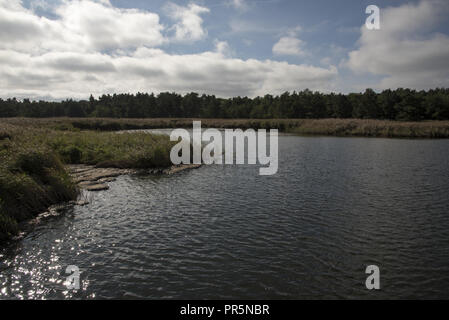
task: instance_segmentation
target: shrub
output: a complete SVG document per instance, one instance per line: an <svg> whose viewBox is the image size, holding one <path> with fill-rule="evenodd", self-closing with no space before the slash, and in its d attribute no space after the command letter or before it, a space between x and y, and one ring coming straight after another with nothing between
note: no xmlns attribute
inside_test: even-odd
<svg viewBox="0 0 449 320"><path fill-rule="evenodd" d="M83 154L81 150L78 147L74 146L68 146L70 147L66 147L60 151L59 152L60 156L61 154L62 160L66 163L73 164L77 164L81 163L81 159Z"/></svg>

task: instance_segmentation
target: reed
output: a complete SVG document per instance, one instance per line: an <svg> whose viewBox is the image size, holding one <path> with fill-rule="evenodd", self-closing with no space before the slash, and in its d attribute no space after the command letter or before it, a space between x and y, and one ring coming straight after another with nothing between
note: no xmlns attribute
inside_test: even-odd
<svg viewBox="0 0 449 320"><path fill-rule="evenodd" d="M304 135L358 136L371 137L412 138L449 138L449 121L433 121L407 122L384 120L356 119L209 119L175 118L133 119L98 118L44 118L40 119L20 118L7 118L0 120L8 124L39 128L47 128L62 131L81 131L85 130L98 131L111 131L168 128L191 128L193 120L201 120L204 128L239 128L244 129L248 128L259 129L277 129L282 132L292 133Z"/></svg>

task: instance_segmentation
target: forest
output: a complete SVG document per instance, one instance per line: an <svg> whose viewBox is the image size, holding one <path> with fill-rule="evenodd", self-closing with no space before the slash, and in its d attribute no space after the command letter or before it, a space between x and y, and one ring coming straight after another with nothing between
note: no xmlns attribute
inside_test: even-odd
<svg viewBox="0 0 449 320"><path fill-rule="evenodd" d="M322 119L326 118L355 119L371 119L409 121L436 120L449 120L449 89L443 88L421 91L402 89L387 90L377 93L371 89L367 89L362 93L354 93L346 94L313 92L307 89L299 92L286 92L277 96L268 95L252 98L245 97L219 98L213 95L190 93L183 95L175 93L163 92L156 95L146 93L103 95L97 98L90 96L89 100L35 101L28 99L19 100L15 98L0 99L0 117L25 117L38 118L63 117L140 118L209 118L232 119Z"/></svg>

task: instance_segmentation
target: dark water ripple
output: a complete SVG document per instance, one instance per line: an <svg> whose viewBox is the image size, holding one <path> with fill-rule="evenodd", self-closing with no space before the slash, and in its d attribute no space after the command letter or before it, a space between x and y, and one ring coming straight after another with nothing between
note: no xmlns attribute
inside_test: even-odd
<svg viewBox="0 0 449 320"><path fill-rule="evenodd" d="M353 138L307 138L284 136L280 138L280 158L279 173L271 177L260 177L256 166L209 166L170 177L125 176L112 183L109 191L91 194L91 203L84 207L77 207L39 226L22 241L0 252L0 298L199 298L295 299L306 298L449 298L449 141L373 139ZM82 272L82 290L70 293L63 285L66 265L78 265ZM365 267L371 264L379 265L381 272L381 290L372 293L365 288Z"/></svg>

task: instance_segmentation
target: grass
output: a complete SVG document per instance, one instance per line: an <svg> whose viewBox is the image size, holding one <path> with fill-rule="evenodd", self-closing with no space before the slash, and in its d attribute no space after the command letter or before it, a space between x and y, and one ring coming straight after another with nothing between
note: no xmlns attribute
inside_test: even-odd
<svg viewBox="0 0 449 320"><path fill-rule="evenodd" d="M25 145L15 146L8 137L6 142L4 138L0 143L0 242L8 239L19 232L19 223L32 217L35 215L44 211L51 205L77 198L78 192L77 188L72 182L63 165L56 155L44 146L33 146L32 150L29 145Z"/></svg>
<svg viewBox="0 0 449 320"><path fill-rule="evenodd" d="M25 122L12 124L0 119L0 242L10 239L19 232L21 222L47 210L49 206L63 202L77 199L78 189L71 179L65 168L65 164L89 164L101 167L138 168L167 167L171 165L169 156L172 145L168 137L164 136L141 133L124 133L120 134L109 132L82 131L75 129L57 129L47 125Z"/></svg>
<svg viewBox="0 0 449 320"><path fill-rule="evenodd" d="M64 163L73 164L86 164L95 165L99 167L142 168L165 167L171 165L169 156L172 145L168 137L160 135L152 135L138 132L132 133L120 133L83 131L79 132L66 131L53 135L46 136L46 143L57 153Z"/></svg>
<svg viewBox="0 0 449 320"><path fill-rule="evenodd" d="M278 129L283 132L307 135L357 136L372 137L413 138L449 138L449 121L436 121L406 122L382 120L356 119L192 119L188 118L132 119L90 118L48 118L42 119L13 118L0 120L13 125L25 125L40 128L44 127L64 131L90 130L99 131L110 131L163 128L192 128L192 120L202 120L202 127L229 128Z"/></svg>
<svg viewBox="0 0 449 320"><path fill-rule="evenodd" d="M288 127L287 132L299 134L312 135L350 136L369 137L407 138L449 138L449 121L434 121L412 122L386 121L381 120L325 119L320 120L307 120L299 121L297 125Z"/></svg>

